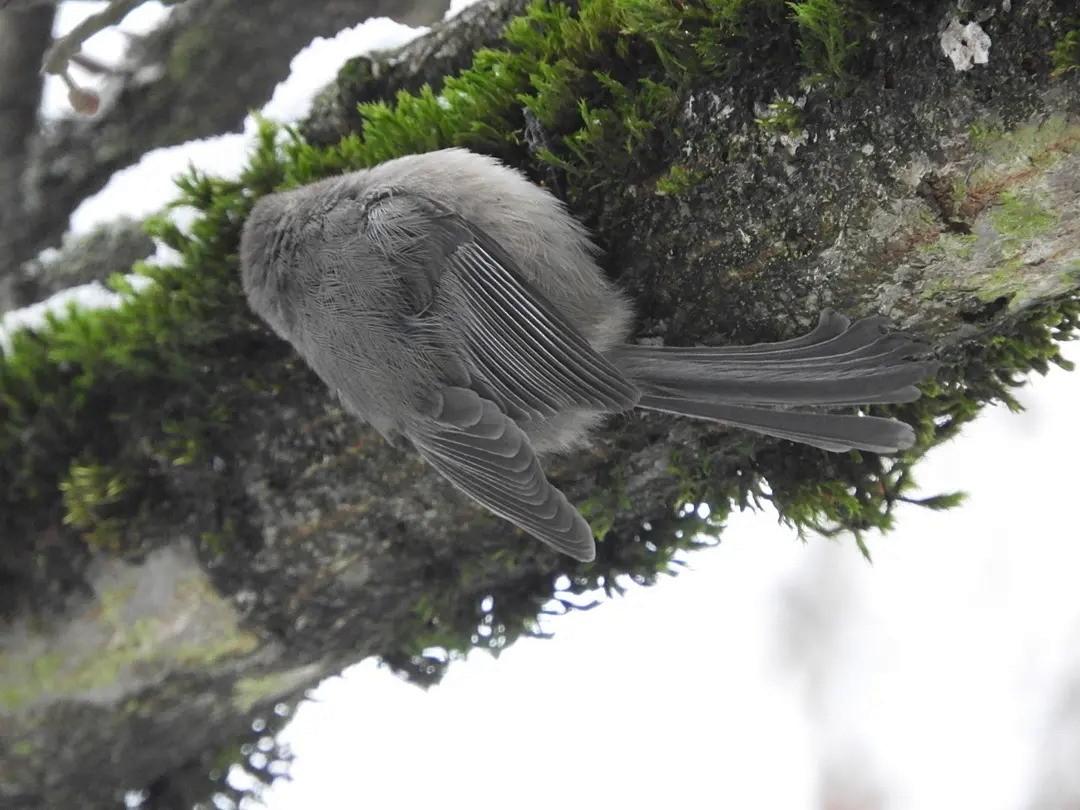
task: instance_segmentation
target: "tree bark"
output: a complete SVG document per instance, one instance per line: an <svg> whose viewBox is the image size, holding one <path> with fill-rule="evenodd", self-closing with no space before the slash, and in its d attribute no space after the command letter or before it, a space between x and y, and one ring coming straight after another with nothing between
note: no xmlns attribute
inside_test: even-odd
<svg viewBox="0 0 1080 810"><path fill-rule="evenodd" d="M23 220L26 195L23 180L26 173L31 136L36 129L43 84L40 72L43 56L51 41L55 6L44 5L25 8L0 9L0 257L6 256L11 249L11 243ZM13 276L7 275L0 268L0 313L5 308L2 302L13 297L13 291L8 287L14 283Z"/></svg>
<svg viewBox="0 0 1080 810"><path fill-rule="evenodd" d="M845 503L877 489L900 496L889 465L876 457L838 456L696 422L635 414L613 420L589 451L548 465L557 482L606 534L595 564L577 566L476 508L405 448L391 446L348 417L285 345L253 328L217 345L213 377L159 399L152 389L94 389L102 430L117 439L117 458L147 460L138 509L120 504L119 550L98 535L95 546L63 522L63 504L35 494L0 502L6 552L0 567L0 797L6 806L109 806L121 789L154 786L154 796L194 796L190 783L259 719L346 665L375 654L422 684L437 680L443 664L424 649L508 644L524 632L567 574L571 590L614 586L622 574L647 583L701 523L675 509L686 501L708 501L720 517L739 503L770 496L794 522L811 526L810 510L847 529L888 525ZM639 337L676 344L789 337L808 328L826 304L857 316L880 311L934 344L947 364L939 399L896 409L940 440L989 399L1006 397L1010 379L1054 358L1049 323L1065 334L1076 320L1080 265L1080 72L1055 72L1049 53L1068 25L1065 6L1034 0L1007 11L988 3L960 22L977 21L992 42L988 61L958 72L941 47L954 4L928 1L915 13L896 8L854 56L855 80L804 90L790 21L743 31L741 56L720 82L711 74L689 78L675 115L657 127L645 161L597 154L597 175L608 158L620 173L601 186L566 181L566 196L606 249L605 266L639 303ZM207 451L191 463L159 454L161 426L199 419L208 390L232 411L206 430ZM373 92L346 70L306 130L322 141L362 124L343 112ZM435 34L461 53L492 38L474 16ZM522 138L504 151L542 177L524 147ZM135 400L120 428L108 420L110 408ZM83 460L86 448L64 445L62 462ZM409 51L437 60L439 51L414 44ZM501 15L496 2L475 13Z"/></svg>

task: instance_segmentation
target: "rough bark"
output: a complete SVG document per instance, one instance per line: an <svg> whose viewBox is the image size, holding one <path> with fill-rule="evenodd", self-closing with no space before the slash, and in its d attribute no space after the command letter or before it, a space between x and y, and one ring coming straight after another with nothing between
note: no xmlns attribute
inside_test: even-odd
<svg viewBox="0 0 1080 810"><path fill-rule="evenodd" d="M293 2L264 2L254 14L250 4L229 0L189 0L177 6L164 26L134 44L115 91L100 114L91 118L75 117L50 123L37 138L31 164L23 167L25 198L16 227L0 225L0 293L8 286L8 297L0 297L0 311L29 303L41 296L32 279L22 272L22 265L44 248L56 245L67 227L69 216L82 200L101 189L114 172L132 164L148 151L226 132L239 131L249 109L259 107L286 76L293 56L316 37L328 37L373 16L388 16L410 25L429 24L441 18L449 0L335 0L308 4L300 14ZM52 17L53 8L45 6L9 13ZM33 59L20 62L30 66L38 79Z"/></svg>
<svg viewBox="0 0 1080 810"><path fill-rule="evenodd" d="M142 221L122 219L97 228L88 234L73 238L66 238L61 248L53 255L40 259L31 259L24 264L17 279L22 286L15 291L30 301L49 296L66 289L92 282L104 282L117 272L124 272L136 262L149 257L155 252L155 246Z"/></svg>
<svg viewBox="0 0 1080 810"><path fill-rule="evenodd" d="M56 3L55 0L0 0L0 11L20 11L31 8L51 7L55 7Z"/></svg>
<svg viewBox="0 0 1080 810"><path fill-rule="evenodd" d="M825 479L844 476L848 460L698 423L634 415L612 421L591 451L549 466L571 499L611 518L595 567L575 566L472 506L405 448L390 446L345 415L287 348L263 333L248 333L221 347L228 373L255 382L202 463L161 464L152 470L153 509L133 516L126 530L136 552L118 556L81 545L56 508L35 517L8 514L0 632L0 797L7 806L109 806L118 789L158 785L160 795L193 795L169 788L169 775L210 768L208 757L239 737L251 722L347 664L375 654L421 679L439 669L419 655L422 646L453 646L460 626L493 621L494 638L516 636L519 624L551 594L561 573L582 584L665 542L693 525L677 519L673 509L686 497L725 499L738 476L765 473L777 494L811 462ZM866 44L857 80L842 96L820 87L797 99L798 126L766 109L780 96L799 97L803 70L787 41L764 30L747 35L745 60L722 83L702 78L685 89L679 114L664 126L654 162L632 168L600 192L573 193L576 212L594 226L607 252L604 265L639 302L641 336L681 343L788 336L807 327L823 304L859 315L878 310L934 342L976 390L996 369L978 365L996 342L1014 340L1031 312L1060 301L1080 286L1080 84L1076 72L1053 77L1048 55L1066 12L1049 1L980 16L993 43L989 63L958 73L941 51L939 35L954 12L950 3L928 3L916 14L895 13L874 44ZM133 456L166 415L182 417L198 393L190 391L124 425L116 440ZM309 131L339 132L341 116L330 109L327 123L309 122ZM226 373L204 385L228 385Z"/></svg>
<svg viewBox="0 0 1080 810"><path fill-rule="evenodd" d="M0 9L0 258L8 254L13 239L23 220L26 194L23 185L31 136L35 131L43 84L40 72L43 56L51 41L55 7L43 5L34 7ZM7 288L12 278L0 269L0 312L12 292Z"/></svg>
<svg viewBox="0 0 1080 810"><path fill-rule="evenodd" d="M437 90L441 87L443 77L457 73L469 65L476 50L498 44L506 24L526 8L529 0L509 0L502 2L485 1L466 8L449 24L436 25L430 33L395 51L391 59L379 55L355 57L340 74L337 80L316 97L311 113L301 126L305 139L312 144L328 145L359 129L362 122L356 104L381 99L392 99L398 91L415 92L426 84Z"/></svg>

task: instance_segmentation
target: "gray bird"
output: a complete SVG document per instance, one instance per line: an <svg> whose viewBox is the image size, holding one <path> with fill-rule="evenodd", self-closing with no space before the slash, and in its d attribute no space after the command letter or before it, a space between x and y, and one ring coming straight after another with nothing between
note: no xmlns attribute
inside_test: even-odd
<svg viewBox="0 0 1080 810"><path fill-rule="evenodd" d="M916 436L908 424L886 418L820 412L821 407L908 402L919 398L916 383L934 373L937 363L914 360L925 348L874 317L854 321L827 309L812 332L785 342L715 348L656 348L628 344L633 313L629 299L603 276L587 233L554 196L496 160L460 148L395 159L371 168L261 198L244 226L240 253L243 285L251 308L298 351L347 408L389 439L404 435L434 468L481 505L560 551L585 562L596 556L590 526L545 475L539 456L586 445L591 430L608 415L640 408L710 420L837 452L859 449L888 454L912 445Z"/></svg>

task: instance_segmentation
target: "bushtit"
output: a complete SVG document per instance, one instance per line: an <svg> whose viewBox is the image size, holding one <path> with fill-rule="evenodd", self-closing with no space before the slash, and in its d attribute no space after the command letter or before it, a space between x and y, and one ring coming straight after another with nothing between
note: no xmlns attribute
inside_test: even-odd
<svg viewBox="0 0 1080 810"><path fill-rule="evenodd" d="M715 348L657 348L627 344L633 314L628 298L606 279L594 261L595 249L584 230L555 197L495 160L460 148L395 159L371 168L261 198L245 224L241 245L242 282L252 309L297 350L346 406L386 437L405 436L434 468L483 506L564 553L586 562L596 555L590 526L546 477L538 456L581 446L604 416L640 408L710 420L838 452L857 448L885 454L913 445L915 432L907 424L886 418L820 412L822 407L908 402L919 398L915 384L935 372L936 362L913 360L924 348L875 317L854 321L827 309L812 332L785 342Z"/></svg>

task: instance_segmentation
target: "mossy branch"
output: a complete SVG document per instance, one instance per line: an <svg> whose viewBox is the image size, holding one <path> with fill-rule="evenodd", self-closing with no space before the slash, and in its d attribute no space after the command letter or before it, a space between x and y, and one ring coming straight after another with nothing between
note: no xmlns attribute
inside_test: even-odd
<svg viewBox="0 0 1080 810"><path fill-rule="evenodd" d="M154 232L182 256L175 266L138 268L153 283L110 312L72 312L34 333L20 333L0 364L0 488L5 554L0 566L0 609L10 616L57 614L74 594L91 587L90 550L63 517L107 501L110 481L141 482L140 497L108 502L107 518L121 502L129 545L113 555L134 565L178 543L191 545L214 588L265 641L258 651L173 675L214 679L222 714L267 710L286 688L235 702L237 679L301 672L287 683L309 682L361 656L376 655L420 684L435 682L450 661L476 646L496 651L537 630L537 618L551 598L656 581L732 512L769 500L799 531L853 532L860 543L891 526L896 503L921 499L930 509L958 505L958 496L914 497L918 460L992 401L1009 401L1025 375L1062 363L1058 343L1074 335L1080 310L1070 233L1080 208L1070 184L1080 149L1074 72L1054 75L1047 21L1062 15L1051 3L1032 3L1010 26L993 27L994 59L978 73L960 76L939 56L934 26L896 4L845 17L842 40L807 23L806 10L767 0L582 0L573 7L541 1L509 26L503 46L479 51L468 68L433 88L362 103L357 130L326 146L265 124L237 182L188 173L176 201L200 212L187 233L159 219ZM947 368L921 401L887 410L918 427L919 445L903 456L836 455L687 421L632 417L615 421L583 456L554 463L551 472L605 534L595 563L575 566L474 509L410 455L388 446L338 410L316 379L245 309L234 256L243 220L257 196L406 153L460 144L496 155L557 188L608 250L606 266L639 302L641 336L677 343L785 337L803 329L825 303L859 314L881 309L938 345ZM800 145L755 120L754 105L802 94ZM842 87L798 56L845 66ZM61 559L33 557L47 535L71 552ZM893 39L919 46L903 59L890 50ZM540 124L544 146L526 132L527 116ZM691 507L702 501L713 509L707 520ZM16 709L21 734L34 732Z"/></svg>

